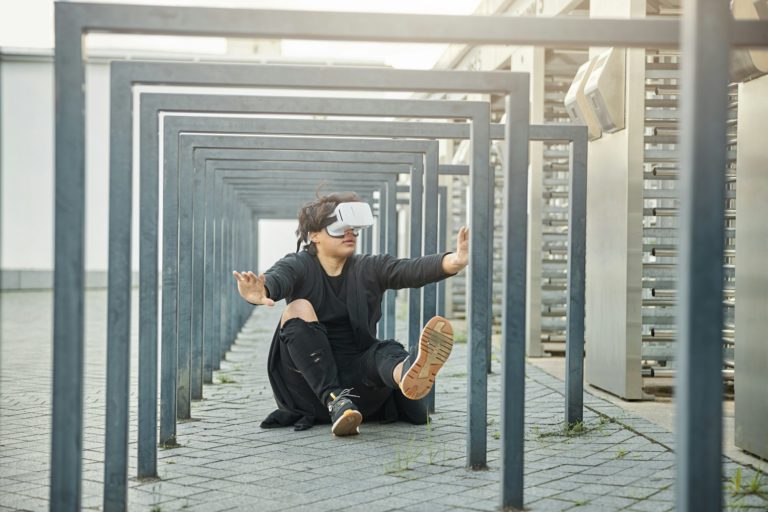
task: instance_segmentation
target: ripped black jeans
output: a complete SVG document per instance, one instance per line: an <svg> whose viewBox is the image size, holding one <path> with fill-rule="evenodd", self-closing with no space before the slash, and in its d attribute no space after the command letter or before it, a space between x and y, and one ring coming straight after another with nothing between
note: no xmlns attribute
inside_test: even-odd
<svg viewBox="0 0 768 512"><path fill-rule="evenodd" d="M317 419L329 418L327 406L331 393L342 389L353 388L352 394L360 396L352 399L366 420L376 419L388 421L399 419L423 425L427 420L426 400L409 400L402 394L393 378L393 369L408 356L408 352L401 344L394 340L379 341L364 352L350 356L334 354L323 326L318 322L306 322L298 317L287 320L280 330L280 355L286 370L282 376L292 394L306 396L310 393L318 398L314 406Z"/></svg>

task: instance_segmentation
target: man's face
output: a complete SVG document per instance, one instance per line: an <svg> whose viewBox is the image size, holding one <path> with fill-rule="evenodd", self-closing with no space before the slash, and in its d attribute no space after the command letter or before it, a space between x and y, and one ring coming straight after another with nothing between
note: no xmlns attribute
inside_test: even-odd
<svg viewBox="0 0 768 512"><path fill-rule="evenodd" d="M327 233L325 229L311 234L310 238L315 244L318 254L329 257L346 258L351 256L355 253L357 238L353 233L352 229L347 229L343 237L333 237Z"/></svg>

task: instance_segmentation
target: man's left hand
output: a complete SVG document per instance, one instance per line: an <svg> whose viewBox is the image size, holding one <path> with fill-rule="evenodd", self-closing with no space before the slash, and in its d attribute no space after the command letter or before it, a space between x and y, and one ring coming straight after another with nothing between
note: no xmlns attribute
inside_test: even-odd
<svg viewBox="0 0 768 512"><path fill-rule="evenodd" d="M461 227L458 232L456 250L455 252L446 256L443 260L443 269L446 274L455 274L459 272L467 266L469 262L469 231L467 227Z"/></svg>

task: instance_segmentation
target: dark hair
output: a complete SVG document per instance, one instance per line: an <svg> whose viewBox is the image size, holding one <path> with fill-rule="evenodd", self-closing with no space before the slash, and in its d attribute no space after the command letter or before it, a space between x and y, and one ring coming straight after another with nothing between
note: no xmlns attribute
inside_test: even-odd
<svg viewBox="0 0 768 512"><path fill-rule="evenodd" d="M317 254L316 246L309 239L309 232L318 232L330 224L328 217L331 215L338 204L348 202L356 202L361 200L359 196L354 192L339 192L322 195L317 190L316 195L316 199L303 205L298 212L298 227L295 233L297 237L297 253L303 242L305 245L304 250L313 255Z"/></svg>

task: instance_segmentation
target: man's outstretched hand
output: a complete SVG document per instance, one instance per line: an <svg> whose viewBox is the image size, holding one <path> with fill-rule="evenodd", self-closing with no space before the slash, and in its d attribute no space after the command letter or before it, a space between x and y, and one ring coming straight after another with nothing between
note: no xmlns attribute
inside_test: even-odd
<svg viewBox="0 0 768 512"><path fill-rule="evenodd" d="M450 254L443 258L443 269L446 274L455 274L459 272L467 266L469 262L469 231L467 227L461 227L458 232L456 250L454 253Z"/></svg>
<svg viewBox="0 0 768 512"><path fill-rule="evenodd" d="M274 301L267 297L267 293L265 285L265 277L263 273L257 276L251 271L239 273L233 270L233 275L237 282L238 290L241 296L248 302L257 305L261 305L274 306Z"/></svg>

